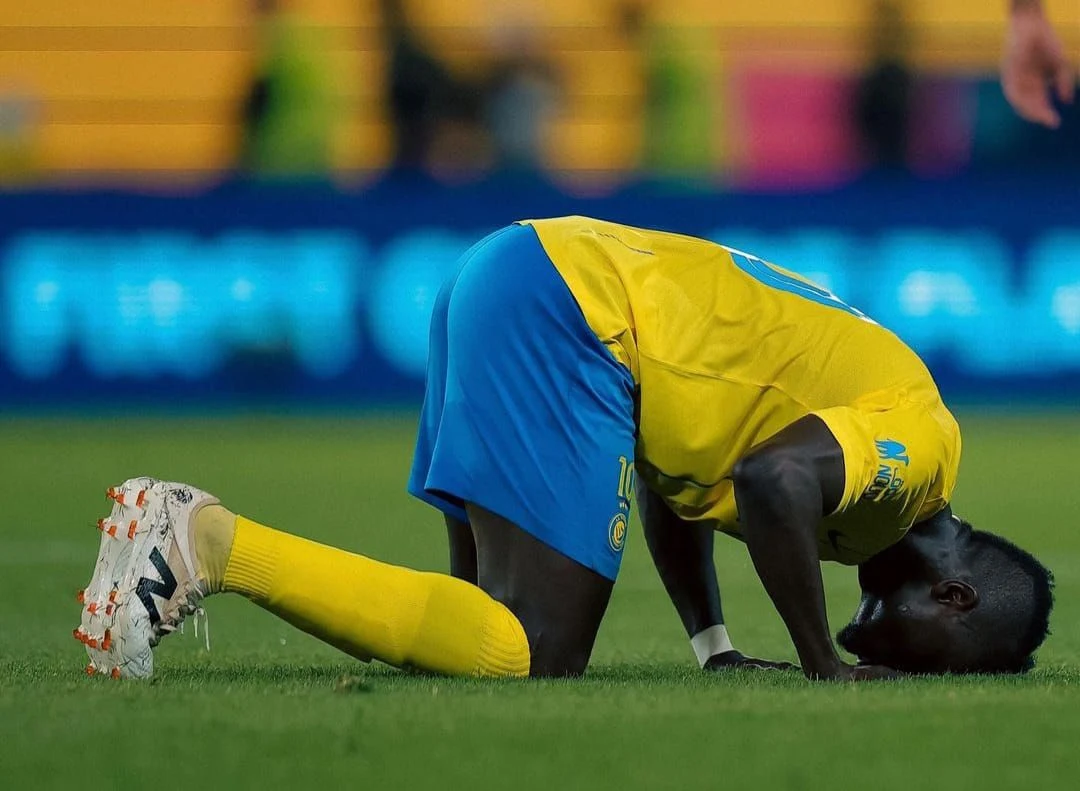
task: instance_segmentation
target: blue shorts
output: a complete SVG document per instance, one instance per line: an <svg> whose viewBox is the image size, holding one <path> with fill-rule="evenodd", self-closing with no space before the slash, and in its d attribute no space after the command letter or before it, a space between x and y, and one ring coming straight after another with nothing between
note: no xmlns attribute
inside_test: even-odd
<svg viewBox="0 0 1080 791"><path fill-rule="evenodd" d="M614 581L626 538L633 488L633 457L635 445L634 382L628 370L619 363L589 328L574 297L545 252L532 226L513 225L493 233L469 250L437 298L432 317L425 397L408 491L458 520L467 521L463 503L470 502L504 517L560 553Z"/></svg>

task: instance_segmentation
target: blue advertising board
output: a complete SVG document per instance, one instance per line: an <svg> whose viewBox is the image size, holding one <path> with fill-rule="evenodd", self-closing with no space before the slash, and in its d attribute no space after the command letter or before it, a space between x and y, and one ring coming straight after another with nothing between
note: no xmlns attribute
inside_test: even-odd
<svg viewBox="0 0 1080 791"><path fill-rule="evenodd" d="M34 193L0 196L0 407L154 400L182 406L261 399L355 405L416 401L422 392L428 320L439 285L459 254L488 231L523 217L581 214L704 236L805 274L893 330L924 355L947 394L994 398L1039 395L1072 402L1080 379L1080 187L1064 176L1045 175L955 182L869 181L823 195L700 194L640 185L606 197L576 198L543 185L503 182L452 189L395 179L354 194L325 188L257 189L237 184L196 196L154 196L120 193Z"/></svg>

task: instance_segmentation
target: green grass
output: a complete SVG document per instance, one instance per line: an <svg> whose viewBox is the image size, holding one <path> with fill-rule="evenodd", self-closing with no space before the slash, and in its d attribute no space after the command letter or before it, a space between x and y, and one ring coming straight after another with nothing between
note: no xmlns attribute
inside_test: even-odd
<svg viewBox="0 0 1080 791"><path fill-rule="evenodd" d="M74 593L89 577L99 536L92 523L107 511L102 488L137 473L186 480L218 493L231 508L268 524L394 562L430 569L445 569L445 540L437 514L403 494L413 438L410 419L380 419L0 420L0 774L5 788L147 787L432 789L695 788L915 788L937 783L956 789L1073 787L1080 741L1080 524L1080 491L1073 478L1080 418L1061 415L1024 417L961 414L966 446L956 507L977 525L1000 530L1039 554L1058 574L1058 603L1052 636L1034 673L1025 678L912 680L886 685L813 685L796 676L745 674L707 677L696 670L685 638L652 570L639 531L632 532L620 580L586 678L572 681L488 682L425 677L354 662L237 597L211 599L212 653L190 634L168 639L157 653L157 677L150 683L121 683L84 676L85 655L69 634L79 618ZM720 539L717 557L728 620L737 646L763 656L792 658L790 644L739 543ZM851 569L828 568L827 581L834 629L854 608L857 590Z"/></svg>

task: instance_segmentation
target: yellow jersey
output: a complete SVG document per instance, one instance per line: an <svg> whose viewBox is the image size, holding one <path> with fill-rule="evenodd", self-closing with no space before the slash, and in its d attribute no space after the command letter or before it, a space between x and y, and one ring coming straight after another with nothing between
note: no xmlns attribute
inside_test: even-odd
<svg viewBox="0 0 1080 791"><path fill-rule="evenodd" d="M583 217L522 221L535 229L543 248L570 289L591 329L632 375L638 390L638 436L635 461L639 476L683 519L708 521L716 529L739 537L740 531L731 475L734 465L749 449L810 413L824 421L844 451L845 489L837 510L822 520L818 538L821 558L855 565L898 541L912 525L940 511L952 497L962 447L958 425L943 403L926 365L898 337L811 281L751 255L698 238L625 226Z"/></svg>

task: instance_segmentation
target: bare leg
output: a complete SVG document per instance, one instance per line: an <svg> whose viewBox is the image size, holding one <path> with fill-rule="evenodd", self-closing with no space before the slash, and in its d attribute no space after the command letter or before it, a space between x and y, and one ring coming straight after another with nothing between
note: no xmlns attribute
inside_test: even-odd
<svg viewBox="0 0 1080 791"><path fill-rule="evenodd" d="M446 515L445 519L449 542L450 566L450 575L473 584L477 584L477 551L472 529L469 524Z"/></svg>
<svg viewBox="0 0 1080 791"><path fill-rule="evenodd" d="M557 676L580 675L587 666L599 627L611 594L613 582L546 545L510 521L468 502L466 508L476 541L479 586L494 599L502 603L517 617L524 629L530 646L532 676Z"/></svg>

